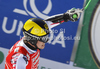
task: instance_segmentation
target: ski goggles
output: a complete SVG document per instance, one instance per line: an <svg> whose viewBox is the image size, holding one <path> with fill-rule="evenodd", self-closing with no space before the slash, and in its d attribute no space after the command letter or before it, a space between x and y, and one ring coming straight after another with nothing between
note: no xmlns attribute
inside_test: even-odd
<svg viewBox="0 0 100 69"><path fill-rule="evenodd" d="M24 32L24 33L27 38L27 40L32 40L30 41L35 40L37 40L42 42L47 43L49 39L48 34L43 36L38 36L32 35L26 32Z"/></svg>
<svg viewBox="0 0 100 69"><path fill-rule="evenodd" d="M49 39L48 35L45 36L41 37L40 37L39 41L46 43L47 43Z"/></svg>

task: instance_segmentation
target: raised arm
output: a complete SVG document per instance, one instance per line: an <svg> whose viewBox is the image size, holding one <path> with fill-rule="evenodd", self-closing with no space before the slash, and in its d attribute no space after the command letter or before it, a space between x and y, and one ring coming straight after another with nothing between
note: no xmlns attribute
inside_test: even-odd
<svg viewBox="0 0 100 69"><path fill-rule="evenodd" d="M72 9L67 11L67 12L64 13L51 16L45 19L46 23L51 27L49 28L52 28L58 25L64 23L62 22L73 21L74 22L78 20L79 19L81 10L79 9L72 8Z"/></svg>

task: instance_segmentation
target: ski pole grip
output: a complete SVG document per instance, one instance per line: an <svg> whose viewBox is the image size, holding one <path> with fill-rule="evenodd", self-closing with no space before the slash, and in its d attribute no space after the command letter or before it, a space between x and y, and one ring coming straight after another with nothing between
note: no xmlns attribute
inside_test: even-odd
<svg viewBox="0 0 100 69"><path fill-rule="evenodd" d="M77 14L73 14L73 16L72 16L74 19L78 17Z"/></svg>

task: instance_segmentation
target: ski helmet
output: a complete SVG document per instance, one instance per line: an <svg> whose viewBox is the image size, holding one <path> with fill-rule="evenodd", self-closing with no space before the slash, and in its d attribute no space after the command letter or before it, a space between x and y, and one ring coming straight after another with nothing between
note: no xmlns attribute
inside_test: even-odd
<svg viewBox="0 0 100 69"><path fill-rule="evenodd" d="M32 18L28 20L27 20L23 26L22 31L23 29L23 33L24 35L26 40L28 41L33 45L37 47L36 45L38 40L44 42L45 43L49 40L48 36L49 32L49 29L46 23L46 22L41 19L37 18Z"/></svg>

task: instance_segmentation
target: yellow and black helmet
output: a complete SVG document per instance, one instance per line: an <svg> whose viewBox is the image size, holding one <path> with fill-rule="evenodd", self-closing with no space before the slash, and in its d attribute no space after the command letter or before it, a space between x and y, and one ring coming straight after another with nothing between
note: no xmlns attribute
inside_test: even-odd
<svg viewBox="0 0 100 69"><path fill-rule="evenodd" d="M39 40L39 41L41 41L45 43L48 41L48 34L49 34L49 29L46 23L45 23L45 21L42 20L42 19L39 19L39 18L32 18L26 21L25 24L23 26L22 30L23 30L24 35L30 43L31 42L31 44L33 44L33 45L37 43L35 41ZM35 42L35 43L34 43Z"/></svg>
<svg viewBox="0 0 100 69"><path fill-rule="evenodd" d="M49 29L46 23L44 23L46 22L41 19L37 18L32 18L28 20L27 20L23 27L23 31L25 31L32 35L39 36L44 36L48 34L49 34Z"/></svg>

